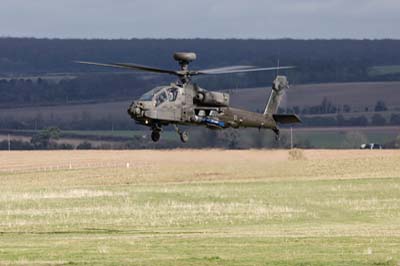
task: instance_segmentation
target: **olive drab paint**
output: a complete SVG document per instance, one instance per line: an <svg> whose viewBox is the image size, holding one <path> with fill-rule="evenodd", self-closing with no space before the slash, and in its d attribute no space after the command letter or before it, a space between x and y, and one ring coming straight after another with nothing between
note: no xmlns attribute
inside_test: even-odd
<svg viewBox="0 0 400 266"><path fill-rule="evenodd" d="M229 94L216 91L209 91L192 82L191 77L199 75L213 75L277 70L282 69L290 69L294 67L257 68L252 66L233 66L202 70L189 70L189 64L197 58L195 53L180 52L174 54L174 59L180 64L180 70L170 70L128 63L115 63L109 64L79 61L77 63L109 67L113 67L175 75L179 78L176 82L166 86L159 86L141 96L128 107L128 114L138 123L148 127L152 130L151 137L156 143L160 138L160 134L163 126L173 125L183 142L188 142L188 134L177 127L181 125L190 125L204 126L213 129L240 128L250 128L269 129L274 130L278 139L279 135L278 124L300 123L301 121L297 115L291 114L276 114L284 92L289 86L286 76L277 76L273 82L272 89L268 99L264 113L258 113L231 107Z"/></svg>

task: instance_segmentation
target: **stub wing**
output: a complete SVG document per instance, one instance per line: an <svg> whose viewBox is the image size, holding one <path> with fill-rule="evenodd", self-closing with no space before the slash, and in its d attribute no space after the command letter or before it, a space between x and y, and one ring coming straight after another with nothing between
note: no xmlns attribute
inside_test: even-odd
<svg viewBox="0 0 400 266"><path fill-rule="evenodd" d="M274 114L273 117L276 122L276 123L283 124L287 124L302 123L301 119L296 115L294 114Z"/></svg>

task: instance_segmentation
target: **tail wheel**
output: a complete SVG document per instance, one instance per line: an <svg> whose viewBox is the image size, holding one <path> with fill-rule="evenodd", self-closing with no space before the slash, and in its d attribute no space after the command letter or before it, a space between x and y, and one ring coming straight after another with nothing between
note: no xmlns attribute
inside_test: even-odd
<svg viewBox="0 0 400 266"><path fill-rule="evenodd" d="M275 134L275 140L278 141L280 140L280 130L278 128L274 128L273 131Z"/></svg>
<svg viewBox="0 0 400 266"><path fill-rule="evenodd" d="M156 130L153 130L151 134L151 138L153 142L158 142L160 138L160 132Z"/></svg>

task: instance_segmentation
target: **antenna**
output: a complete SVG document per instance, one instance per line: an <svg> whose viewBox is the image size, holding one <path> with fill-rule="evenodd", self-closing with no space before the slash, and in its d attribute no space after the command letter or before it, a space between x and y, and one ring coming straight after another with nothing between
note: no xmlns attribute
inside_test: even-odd
<svg viewBox="0 0 400 266"><path fill-rule="evenodd" d="M280 75L279 74L280 62L280 57L278 57L277 63L277 67L276 76Z"/></svg>
<svg viewBox="0 0 400 266"><path fill-rule="evenodd" d="M10 153L11 149L11 145L10 134L8 134L8 150Z"/></svg>
<svg viewBox="0 0 400 266"><path fill-rule="evenodd" d="M276 76L280 75L279 74L280 64L280 57L281 53L280 46L278 52L277 67Z"/></svg>

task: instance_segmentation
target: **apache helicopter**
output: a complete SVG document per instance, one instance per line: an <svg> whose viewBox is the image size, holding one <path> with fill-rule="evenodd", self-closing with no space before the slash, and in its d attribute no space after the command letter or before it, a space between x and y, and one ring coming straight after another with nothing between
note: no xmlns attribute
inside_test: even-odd
<svg viewBox="0 0 400 266"><path fill-rule="evenodd" d="M192 76L205 75L212 75L266 71L294 68L292 67L282 67L258 68L251 66L234 66L202 70L189 70L188 66L191 62L196 60L196 54L189 52L176 52L173 57L180 64L180 70L170 70L129 63L99 63L83 61L76 61L76 63L100 66L137 70L174 75L180 77L176 82L166 86L159 86L147 92L129 106L128 113L137 123L148 127L152 130L151 139L155 142L159 141L163 126L172 124L179 135L182 142L186 143L189 139L188 132L179 130L178 125L202 125L212 129L238 128L243 127L247 128L270 129L275 133L278 141L280 132L277 124L301 123L299 116L292 114L277 114L277 110L284 92L289 86L286 76L277 76L273 83L271 93L263 114L235 108L229 106L229 94L217 91L207 91L191 81Z"/></svg>

